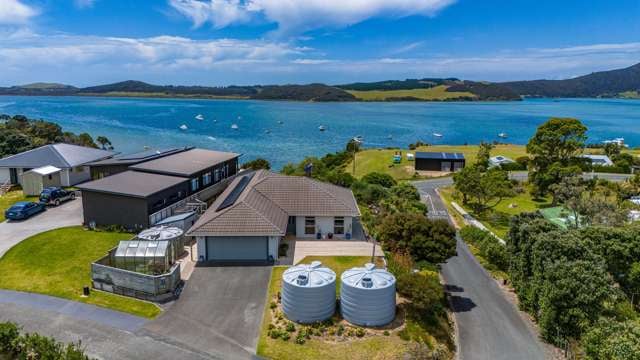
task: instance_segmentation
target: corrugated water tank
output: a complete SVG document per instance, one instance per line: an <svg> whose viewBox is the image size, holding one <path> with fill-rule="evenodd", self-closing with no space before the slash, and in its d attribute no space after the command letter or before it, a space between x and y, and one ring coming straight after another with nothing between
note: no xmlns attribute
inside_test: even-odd
<svg viewBox="0 0 640 360"><path fill-rule="evenodd" d="M325 320L331 317L335 313L336 297L336 276L335 272L328 268L323 266L320 261L315 261L307 265L302 264L294 266L288 269L283 273L282 278L281 300L284 313L288 319L301 323L311 323Z"/></svg>
<svg viewBox="0 0 640 360"><path fill-rule="evenodd" d="M382 326L388 324L395 318L396 308L396 279L391 273L383 269L377 269L374 264L368 263L363 267L358 267L350 269L344 272L341 277L340 306L342 317L350 323L361 326Z"/></svg>

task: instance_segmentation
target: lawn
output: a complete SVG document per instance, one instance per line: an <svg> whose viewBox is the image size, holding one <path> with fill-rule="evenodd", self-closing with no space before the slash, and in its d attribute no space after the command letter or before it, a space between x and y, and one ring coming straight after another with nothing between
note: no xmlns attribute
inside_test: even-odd
<svg viewBox="0 0 640 360"><path fill-rule="evenodd" d="M313 337L301 345L296 344L292 339L286 342L281 339L272 339L267 335L268 325L272 323L272 313L270 309L270 302L280 290L282 274L288 268L283 266L273 267L268 295L257 352L259 356L274 359L358 359L368 360L377 359L394 359L401 358L409 343L393 333L388 336L374 336L348 341L335 341L329 342ZM302 262L307 264L311 261L318 260L335 271L339 280L341 273L350 268L362 265L370 261L370 257L347 256L343 257L317 257L305 257ZM427 341L436 342L435 336L440 336L434 328L430 334L427 329L429 325L412 321L407 321L407 332L412 336L419 336Z"/></svg>
<svg viewBox="0 0 640 360"><path fill-rule="evenodd" d="M394 98L403 98L410 97L425 100L444 100L465 97L475 98L477 96L469 92L447 92L446 90L449 86L441 85L426 89L394 90L377 90L361 91L349 90L347 91L360 100L369 101L383 101Z"/></svg>
<svg viewBox="0 0 640 360"><path fill-rule="evenodd" d="M406 152L415 153L415 151L438 152L459 152L464 154L467 164L475 163L478 150L478 145L433 145L435 146L420 147L418 150L412 151L404 149L368 149L361 151L356 154L356 167L355 176L359 178L371 172L381 172L390 174L397 180L406 180L414 178L414 162L406 160ZM525 147L521 145L497 145L492 151L492 156L501 155L514 159L527 155ZM401 164L393 164L393 156L395 152L401 150L403 155ZM353 174L353 162L349 161L345 168L347 172Z"/></svg>
<svg viewBox="0 0 640 360"><path fill-rule="evenodd" d="M19 201L34 201L39 198L35 196L25 196L21 190L14 190L16 191L11 191L0 197L0 222L5 220L4 213L5 210L15 203Z"/></svg>
<svg viewBox="0 0 640 360"><path fill-rule="evenodd" d="M126 233L89 231L79 226L47 231L31 237L21 242L9 250L0 260L0 288L44 294L92 304L149 318L157 316L161 311L159 307L152 303L131 298L94 290L89 297L82 297L82 287L91 285L90 272L90 264L116 246L120 240L130 239L131 235Z"/></svg>
<svg viewBox="0 0 640 360"><path fill-rule="evenodd" d="M501 238L505 238L509 230L509 226L510 218L523 212L532 212L542 208L550 207L552 201L549 197L541 199L536 199L531 196L528 187L524 191L516 194L516 196L504 199L494 208L482 214L477 214L466 207L465 208L470 214L480 221L489 229ZM440 193L448 207L452 200L462 206L462 201L456 195L453 187L439 188ZM449 211L457 213L453 208L449 207Z"/></svg>

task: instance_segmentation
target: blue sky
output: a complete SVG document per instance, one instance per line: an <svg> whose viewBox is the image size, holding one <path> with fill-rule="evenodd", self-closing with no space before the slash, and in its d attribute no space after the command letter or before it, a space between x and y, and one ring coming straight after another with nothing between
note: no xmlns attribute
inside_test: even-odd
<svg viewBox="0 0 640 360"><path fill-rule="evenodd" d="M494 81L545 78L565 78L596 71L628 66L640 61L640 0L590 1L564 0L190 0L0 0L0 86L28 83L37 81L58 82L82 86L133 79L162 84L191 84L212 85L323 82L333 84L348 82L425 77L457 77L466 79Z"/></svg>

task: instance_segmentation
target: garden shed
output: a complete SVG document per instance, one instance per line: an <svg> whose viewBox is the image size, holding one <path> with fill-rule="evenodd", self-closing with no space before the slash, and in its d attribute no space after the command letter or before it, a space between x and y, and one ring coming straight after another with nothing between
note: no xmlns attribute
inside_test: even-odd
<svg viewBox="0 0 640 360"><path fill-rule="evenodd" d="M61 169L50 165L45 166L30 170L22 174L22 188L25 195L30 196L38 196L45 187L58 187L62 185L61 180Z"/></svg>
<svg viewBox="0 0 640 360"><path fill-rule="evenodd" d="M169 242L164 241L131 240L129 241L121 241L118 246L113 256L113 263L116 268L132 271L144 274L160 274L166 272L169 268L171 264L170 260L171 254L169 250Z"/></svg>

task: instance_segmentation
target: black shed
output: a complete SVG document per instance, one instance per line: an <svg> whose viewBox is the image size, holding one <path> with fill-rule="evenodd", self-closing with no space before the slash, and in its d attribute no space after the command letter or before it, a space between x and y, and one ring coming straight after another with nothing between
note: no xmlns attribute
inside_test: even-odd
<svg viewBox="0 0 640 360"><path fill-rule="evenodd" d="M462 153L429 152L428 152L415 152L415 170L420 171L429 171L452 172L458 171L465 167L465 159Z"/></svg>

